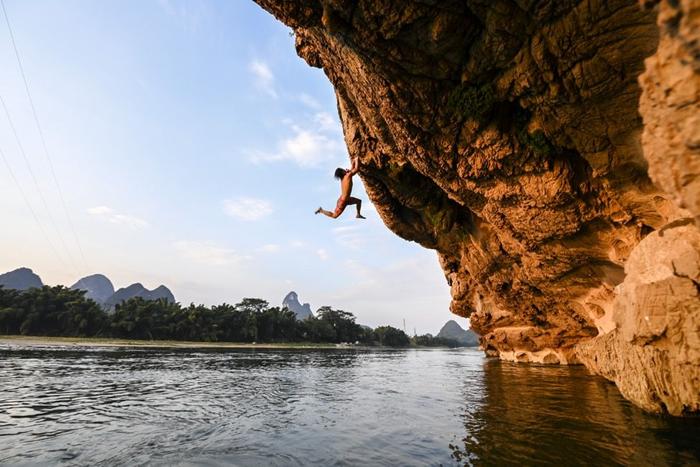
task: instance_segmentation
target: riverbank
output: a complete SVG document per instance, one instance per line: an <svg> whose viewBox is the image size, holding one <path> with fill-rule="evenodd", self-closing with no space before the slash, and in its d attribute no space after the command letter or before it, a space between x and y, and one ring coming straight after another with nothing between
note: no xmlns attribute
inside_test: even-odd
<svg viewBox="0 0 700 467"><path fill-rule="evenodd" d="M112 347L147 348L228 349L250 348L255 349L322 349L345 348L368 348L370 347L338 344L308 343L243 343L221 342L182 341L164 340L148 340L100 338L66 337L26 336L8 335L0 335L0 346L10 345L35 346L64 346L87 347Z"/></svg>

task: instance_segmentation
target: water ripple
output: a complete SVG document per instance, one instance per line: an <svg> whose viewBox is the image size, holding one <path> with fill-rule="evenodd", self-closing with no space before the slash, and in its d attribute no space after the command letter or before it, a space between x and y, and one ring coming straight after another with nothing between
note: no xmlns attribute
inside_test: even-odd
<svg viewBox="0 0 700 467"><path fill-rule="evenodd" d="M586 374L581 368L523 367L486 360L475 350L354 351L350 350L231 350L225 351L34 348L17 346L0 349L0 464L129 465L449 465L559 464L690 464L698 462L699 430L697 420L683 421L647 416L621 399L613 385Z"/></svg>

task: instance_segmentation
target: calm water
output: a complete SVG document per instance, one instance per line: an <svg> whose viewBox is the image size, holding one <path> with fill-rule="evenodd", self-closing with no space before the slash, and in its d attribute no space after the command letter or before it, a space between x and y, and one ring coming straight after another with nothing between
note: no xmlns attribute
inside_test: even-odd
<svg viewBox="0 0 700 467"><path fill-rule="evenodd" d="M589 464L676 465L700 464L700 420L673 420L645 415L622 400L614 386L598 378L587 376L582 368L517 366L484 359L478 350L330 351L291 350L271 351L74 350L67 348L0 347L0 464L133 465L147 464L190 465L447 465Z"/></svg>

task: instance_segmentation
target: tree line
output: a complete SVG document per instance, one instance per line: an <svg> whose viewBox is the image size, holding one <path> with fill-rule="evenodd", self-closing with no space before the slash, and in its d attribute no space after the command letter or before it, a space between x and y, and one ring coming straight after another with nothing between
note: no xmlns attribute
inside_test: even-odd
<svg viewBox="0 0 700 467"><path fill-rule="evenodd" d="M457 342L428 335L410 337L402 330L389 326L383 326L373 329L357 324L352 313L325 306L319 309L315 316L300 320L288 308L272 307L264 299L246 298L234 305L224 304L210 307L192 304L187 306L162 300L146 300L138 297L129 299L116 306L113 312L108 313L96 302L85 297L85 291L68 289L62 286L34 288L22 291L0 287L0 334L13 335L121 338L155 340L183 340L212 342L283 343L287 342L348 343L402 347L411 345L457 347Z"/></svg>

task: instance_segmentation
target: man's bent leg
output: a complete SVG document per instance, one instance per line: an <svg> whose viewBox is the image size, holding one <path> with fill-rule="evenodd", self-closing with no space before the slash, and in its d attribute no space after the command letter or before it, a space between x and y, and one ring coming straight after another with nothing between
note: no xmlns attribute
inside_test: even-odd
<svg viewBox="0 0 700 467"><path fill-rule="evenodd" d="M362 202L359 198L349 197L348 200L347 205L351 205L355 204L357 213L356 212L356 217L364 219L365 218L361 213L361 208Z"/></svg>
<svg viewBox="0 0 700 467"><path fill-rule="evenodd" d="M336 218L340 216L344 211L346 207L349 202L349 197L348 199L342 197L338 199L337 203L336 208L331 217Z"/></svg>

